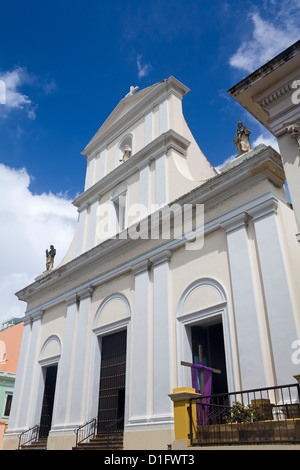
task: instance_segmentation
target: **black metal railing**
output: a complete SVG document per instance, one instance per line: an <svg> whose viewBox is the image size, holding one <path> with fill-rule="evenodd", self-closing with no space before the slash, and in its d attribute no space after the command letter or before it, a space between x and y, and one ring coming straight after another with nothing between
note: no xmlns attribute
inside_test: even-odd
<svg viewBox="0 0 300 470"><path fill-rule="evenodd" d="M19 434L18 450L38 440L39 434L39 429L40 429L39 425L37 425Z"/></svg>
<svg viewBox="0 0 300 470"><path fill-rule="evenodd" d="M96 433L97 422L97 418L94 418L75 429L76 439L76 447L81 443L86 442L92 437L94 437Z"/></svg>
<svg viewBox="0 0 300 470"><path fill-rule="evenodd" d="M84 442L89 442L89 440L97 435L104 435L107 440L108 449L112 436L118 434L122 434L124 430L124 418L123 416L106 424L98 422L97 417L85 423L74 430L76 437L76 447Z"/></svg>
<svg viewBox="0 0 300 470"><path fill-rule="evenodd" d="M219 445L277 443L300 443L300 426L299 383L282 386L272 387L207 396L190 400L189 414L190 418L190 431L189 438L192 446Z"/></svg>

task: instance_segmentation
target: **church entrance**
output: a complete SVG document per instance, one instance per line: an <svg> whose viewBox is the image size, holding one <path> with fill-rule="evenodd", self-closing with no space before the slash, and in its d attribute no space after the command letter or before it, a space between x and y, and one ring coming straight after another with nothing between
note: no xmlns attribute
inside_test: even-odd
<svg viewBox="0 0 300 470"><path fill-rule="evenodd" d="M45 382L45 386L42 407L40 425L39 438L47 438L49 434L51 427L53 411L55 392L57 372L57 365L53 366L46 367Z"/></svg>
<svg viewBox="0 0 300 470"><path fill-rule="evenodd" d="M98 424L98 433L109 431L114 432L122 431L124 427L125 395L126 363L126 350L127 330L102 337L101 354L100 384L99 389Z"/></svg>
<svg viewBox="0 0 300 470"><path fill-rule="evenodd" d="M212 387L211 394L228 393L226 368L225 353L222 322L208 326L195 326L191 327L193 363L198 364L221 370L221 374L213 373L212 376Z"/></svg>

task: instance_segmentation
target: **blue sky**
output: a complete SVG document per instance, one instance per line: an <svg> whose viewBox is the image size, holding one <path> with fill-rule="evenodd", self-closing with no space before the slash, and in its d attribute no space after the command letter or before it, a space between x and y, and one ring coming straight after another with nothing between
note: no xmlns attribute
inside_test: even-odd
<svg viewBox="0 0 300 470"><path fill-rule="evenodd" d="M0 318L20 314L20 307L11 300L11 292L23 287L44 270L44 251L53 240L53 234L62 233L57 243L62 257L74 230L76 212L70 202L83 191L86 162L81 152L110 113L133 85L142 89L173 75L192 90L183 100L183 110L188 124L202 151L214 166L220 165L236 152L233 143L237 120L241 120L250 128L252 145L262 141L276 145L272 136L232 99L226 91L254 70L299 39L299 0L222 1L218 0L115 0L57 1L11 0L1 3L0 54L0 78L6 85L6 102L0 105L0 224L1 255L3 261L0 273L0 288L10 297L0 310Z"/></svg>

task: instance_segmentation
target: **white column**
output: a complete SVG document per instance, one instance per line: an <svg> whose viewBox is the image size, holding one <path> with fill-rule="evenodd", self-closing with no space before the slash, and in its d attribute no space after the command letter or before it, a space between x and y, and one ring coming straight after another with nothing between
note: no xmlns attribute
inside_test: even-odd
<svg viewBox="0 0 300 470"><path fill-rule="evenodd" d="M86 177L85 186L85 190L89 189L94 183L95 162L95 154L94 154L89 157L88 156L87 166Z"/></svg>
<svg viewBox="0 0 300 470"><path fill-rule="evenodd" d="M169 282L169 262L171 254L168 250L158 255L150 258L153 270L153 414L152 421L159 423L170 423L173 418L172 407L168 395L174 387L173 358L176 363L176 359L173 356L173 343L174 337L173 330L175 326L171 311L170 310L169 293L170 287Z"/></svg>
<svg viewBox="0 0 300 470"><path fill-rule="evenodd" d="M134 314L132 323L133 333L132 364L131 391L130 396L131 402L130 407L129 424L137 424L147 422L152 410L152 369L153 367L151 355L152 347L152 316L150 310L150 291L149 268L149 261L147 260L132 267L135 277L135 291Z"/></svg>
<svg viewBox="0 0 300 470"><path fill-rule="evenodd" d="M279 146L289 191L297 224L298 230L300 233L300 182L299 184L300 176L300 125L298 122L294 122L286 127L286 132L278 136L278 144ZM297 241L300 241L299 236Z"/></svg>
<svg viewBox="0 0 300 470"><path fill-rule="evenodd" d="M145 116L145 145L149 144L153 139L153 115L152 108Z"/></svg>
<svg viewBox="0 0 300 470"><path fill-rule="evenodd" d="M292 343L297 337L297 333L287 273L285 256L282 249L281 241L276 219L277 207L277 201L273 198L247 212L253 217L255 230L264 291L270 331L270 336L274 358L274 363L277 379L279 385L291 383L293 375L299 372L299 366L292 363Z"/></svg>
<svg viewBox="0 0 300 470"><path fill-rule="evenodd" d="M76 322L77 310L78 310L77 303L78 299L77 294L74 294L66 299L67 305L67 311L62 351L59 370L60 372L57 383L56 399L57 403L56 412L53 416L52 429L66 425L68 420L68 410L69 396L72 394L71 387L72 372L74 369L76 374L76 364L72 363L73 355Z"/></svg>
<svg viewBox="0 0 300 470"><path fill-rule="evenodd" d="M96 238L97 218L97 210L99 206L99 199L96 199L98 200L92 202L89 209L88 220L88 224L87 243L86 250L88 250L92 249L95 245Z"/></svg>
<svg viewBox="0 0 300 470"><path fill-rule="evenodd" d="M97 154L96 158L95 167L95 176L94 183L95 183L102 179L105 175L106 152L106 148L102 148Z"/></svg>
<svg viewBox="0 0 300 470"><path fill-rule="evenodd" d="M27 357L30 346L31 336L31 320L30 316L26 317L26 315L24 319L24 323L21 346L19 356L17 371L14 387L13 396L14 397L12 403L7 432L13 431L15 429L20 428L19 419L19 415L22 403L23 403L22 399L27 367Z"/></svg>
<svg viewBox="0 0 300 470"><path fill-rule="evenodd" d="M76 347L73 358L75 366L72 386L72 390L70 414L70 424L82 424L84 417L84 411L85 405L84 400L84 396L87 385L88 368L87 361L87 349L89 318L91 299L93 289L89 287L77 293L80 300L77 327Z"/></svg>
<svg viewBox="0 0 300 470"><path fill-rule="evenodd" d="M158 206L162 206L166 204L167 196L166 198L167 190L167 183L166 160L166 156L167 155L163 154L155 160L155 202Z"/></svg>
<svg viewBox="0 0 300 470"><path fill-rule="evenodd" d="M148 163L140 168L139 177L139 203L143 209L143 213L139 214L141 219L147 216L149 212L150 196L150 172L149 163Z"/></svg>
<svg viewBox="0 0 300 470"><path fill-rule="evenodd" d="M224 222L221 226L226 229L228 249L228 254L232 287L233 300L236 328L240 369L241 379L241 388L246 389L266 387L265 367L261 344L261 337L259 329L258 316L259 315L256 298L257 292L255 291L251 260L250 257L248 235L247 236L246 225L247 218L246 214L242 213Z"/></svg>
<svg viewBox="0 0 300 470"><path fill-rule="evenodd" d="M36 403L32 403L32 398L34 394L33 388L35 383L35 377L37 372L39 348L39 341L41 326L41 322L43 315L43 311L39 311L31 315L32 324L31 325L31 329L30 342L28 352L26 359L24 380L22 386L22 393L20 403L22 405L19 411L19 416L16 423L18 428L25 429L40 423L33 423L29 422L31 416L35 414L32 411L32 406L34 407Z"/></svg>
<svg viewBox="0 0 300 470"><path fill-rule="evenodd" d="M159 125L160 135L166 132L169 128L168 109L168 99L166 98L161 102L159 104Z"/></svg>
<svg viewBox="0 0 300 470"><path fill-rule="evenodd" d="M80 255L84 252L85 246L87 227L88 212L88 208L86 204L79 212L79 218L77 224L78 224L77 228L76 249L76 256Z"/></svg>

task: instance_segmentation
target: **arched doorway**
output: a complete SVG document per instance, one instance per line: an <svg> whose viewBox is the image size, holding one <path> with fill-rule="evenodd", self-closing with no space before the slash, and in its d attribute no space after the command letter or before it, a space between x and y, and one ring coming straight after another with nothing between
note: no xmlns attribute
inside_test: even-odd
<svg viewBox="0 0 300 470"><path fill-rule="evenodd" d="M102 429L117 421L119 427L123 427L126 422L128 413L128 398L126 392L129 381L129 363L128 358L130 354L130 328L131 308L128 300L123 294L115 293L106 297L101 303L94 318L93 327L93 335L91 349L91 358L90 363L88 396L86 422L87 421L96 417L99 422L98 430Z"/></svg>
<svg viewBox="0 0 300 470"><path fill-rule="evenodd" d="M221 375L213 374L212 389L213 393L221 393L234 390L234 381L230 331L225 290L219 282L211 278L203 278L195 281L184 290L181 296L177 309L177 333L178 355L178 387L192 386L191 369L181 365L181 361L186 361L192 363L199 363L199 346L202 346L202 364L221 370Z"/></svg>

